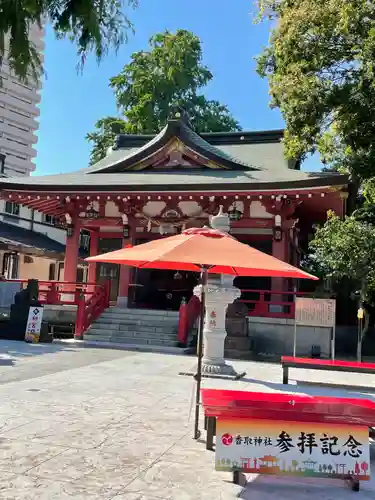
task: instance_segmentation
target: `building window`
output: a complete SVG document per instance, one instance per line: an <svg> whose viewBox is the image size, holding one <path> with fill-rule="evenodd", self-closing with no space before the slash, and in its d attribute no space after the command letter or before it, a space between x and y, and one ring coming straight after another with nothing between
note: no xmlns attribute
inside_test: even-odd
<svg viewBox="0 0 375 500"><path fill-rule="evenodd" d="M12 123L8 121L7 125L10 127L14 128L21 131L30 132L30 128L25 126L20 125Z"/></svg>
<svg viewBox="0 0 375 500"><path fill-rule="evenodd" d="M64 262L59 262L58 264L57 281L61 281L63 276L64 268Z"/></svg>
<svg viewBox="0 0 375 500"><path fill-rule="evenodd" d="M6 140L10 142L16 143L22 146L28 147L28 144L19 140L8 137L5 137Z"/></svg>
<svg viewBox="0 0 375 500"><path fill-rule="evenodd" d="M2 272L3 270L3 276L7 279L16 279L18 278L19 268L19 255L15 253L8 253L8 252L3 254L3 267Z"/></svg>
<svg viewBox="0 0 375 500"><path fill-rule="evenodd" d="M46 224L55 225L58 223L58 218L57 220L55 216L48 214L42 214L42 222Z"/></svg>
<svg viewBox="0 0 375 500"><path fill-rule="evenodd" d="M50 263L49 268L49 278L48 278L50 281L54 281L55 279L56 268L56 264L54 263Z"/></svg>
<svg viewBox="0 0 375 500"><path fill-rule="evenodd" d="M80 235L80 244L79 242L80 248L81 248L88 251L89 250L90 242L90 233L83 230Z"/></svg>
<svg viewBox="0 0 375 500"><path fill-rule="evenodd" d="M8 201L6 201L5 206L5 211L6 213L11 215L18 216L20 215L20 205L14 202Z"/></svg>

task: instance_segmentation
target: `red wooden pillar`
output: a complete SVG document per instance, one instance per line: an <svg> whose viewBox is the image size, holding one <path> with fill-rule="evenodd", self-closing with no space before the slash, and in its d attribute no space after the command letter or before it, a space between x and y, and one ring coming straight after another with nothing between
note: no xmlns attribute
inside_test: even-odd
<svg viewBox="0 0 375 500"><path fill-rule="evenodd" d="M117 307L127 308L129 300L129 288L131 276L131 268L128 266L121 265L120 268L119 289L117 301ZM123 238L122 244L122 248L128 245L134 245L135 239L135 226L136 222L128 216L129 222L129 234L127 238Z"/></svg>
<svg viewBox="0 0 375 500"><path fill-rule="evenodd" d="M89 253L90 257L98 255L99 251L99 232L93 231L91 231L90 236L90 249ZM97 262L92 262L88 264L88 277L87 279L88 283L96 283Z"/></svg>
<svg viewBox="0 0 375 500"><path fill-rule="evenodd" d="M288 233L283 228L282 233L282 237L281 241L277 241L273 240L272 251L272 256L284 262L288 262ZM283 278L272 278L271 283L272 292L281 292L286 291L286 280ZM272 294L272 300L274 301L281 302L285 301L285 296L281 294ZM281 306L281 303L277 308L278 310Z"/></svg>
<svg viewBox="0 0 375 500"><path fill-rule="evenodd" d="M117 305L124 308L128 307L129 287L130 281L131 268L127 266L121 265L120 269L119 292L117 300ZM130 240L123 239L123 246L128 245Z"/></svg>
<svg viewBox="0 0 375 500"><path fill-rule="evenodd" d="M79 251L80 231L80 227L75 226L73 230L72 236L66 236L66 246L64 264L64 281L72 282L76 283L77 278L77 274Z"/></svg>

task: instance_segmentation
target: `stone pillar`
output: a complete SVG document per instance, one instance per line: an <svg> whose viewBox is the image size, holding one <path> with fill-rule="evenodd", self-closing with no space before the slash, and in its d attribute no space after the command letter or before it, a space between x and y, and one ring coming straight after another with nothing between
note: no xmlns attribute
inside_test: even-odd
<svg viewBox="0 0 375 500"><path fill-rule="evenodd" d="M226 363L224 357L224 347L227 334L225 325L227 308L241 293L238 289L232 286L229 282L225 283L225 278L221 277L216 280L210 277L205 296L206 308L203 335L203 349L202 372L207 374L237 376L234 368ZM202 284L194 288L194 294L201 299L202 288ZM233 280L232 276L229 281Z"/></svg>
<svg viewBox="0 0 375 500"><path fill-rule="evenodd" d="M99 251L99 232L93 231L91 231L90 236L90 248L89 253L90 257L98 255ZM87 279L88 283L96 283L97 277L96 278L97 267L97 263L95 262L90 262L88 265L88 275Z"/></svg>
<svg viewBox="0 0 375 500"><path fill-rule="evenodd" d="M226 328L226 314L229 303L230 304L241 295L240 290L233 286L233 281L234 277L229 275L209 275L208 282L206 289L206 309L203 334L203 350L202 373L217 375L237 376L237 374L233 367L225 362L224 355L224 351L225 339L227 335ZM211 219L211 227L220 231L229 233L230 227L230 221L228 215L223 213L223 207L221 206L218 214ZM202 288L202 284L194 288L194 294L201 299Z"/></svg>

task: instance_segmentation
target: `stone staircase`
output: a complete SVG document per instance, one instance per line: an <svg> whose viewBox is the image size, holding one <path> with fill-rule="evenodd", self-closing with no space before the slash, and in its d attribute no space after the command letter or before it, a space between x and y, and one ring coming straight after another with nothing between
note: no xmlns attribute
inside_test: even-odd
<svg viewBox="0 0 375 500"><path fill-rule="evenodd" d="M93 323L84 335L84 340L118 343L137 346L172 347L177 347L177 333L179 316L178 312L141 309L129 309L114 307L110 307L104 311L100 317Z"/></svg>

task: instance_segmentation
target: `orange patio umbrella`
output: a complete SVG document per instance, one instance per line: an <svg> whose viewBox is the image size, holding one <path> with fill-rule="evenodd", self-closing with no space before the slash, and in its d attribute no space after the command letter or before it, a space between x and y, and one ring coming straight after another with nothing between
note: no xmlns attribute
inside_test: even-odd
<svg viewBox="0 0 375 500"><path fill-rule="evenodd" d="M171 270L180 270L201 272L201 282L202 286L200 320L200 326L198 336L198 358L196 379L197 383L195 417L194 438L198 439L200 434L198 429L202 359L203 332L205 309L205 288L207 284L208 273L223 274L238 276L278 277L311 279L316 280L318 278L275 258L238 241L228 234L217 230L204 227L187 229L178 235L152 241L132 247L128 246L119 250L92 257L86 258L87 262L107 262L142 268L149 268Z"/></svg>
<svg viewBox="0 0 375 500"><path fill-rule="evenodd" d="M217 274L228 274L238 276L257 276L317 279L317 278L303 271L258 250L240 242L229 235L214 229L206 228L192 228L184 231L178 235L164 238L135 246L127 246L122 249L96 256L87 258L87 262L104 262L120 264L142 268L153 268L171 270L180 270L200 272L204 271Z"/></svg>

